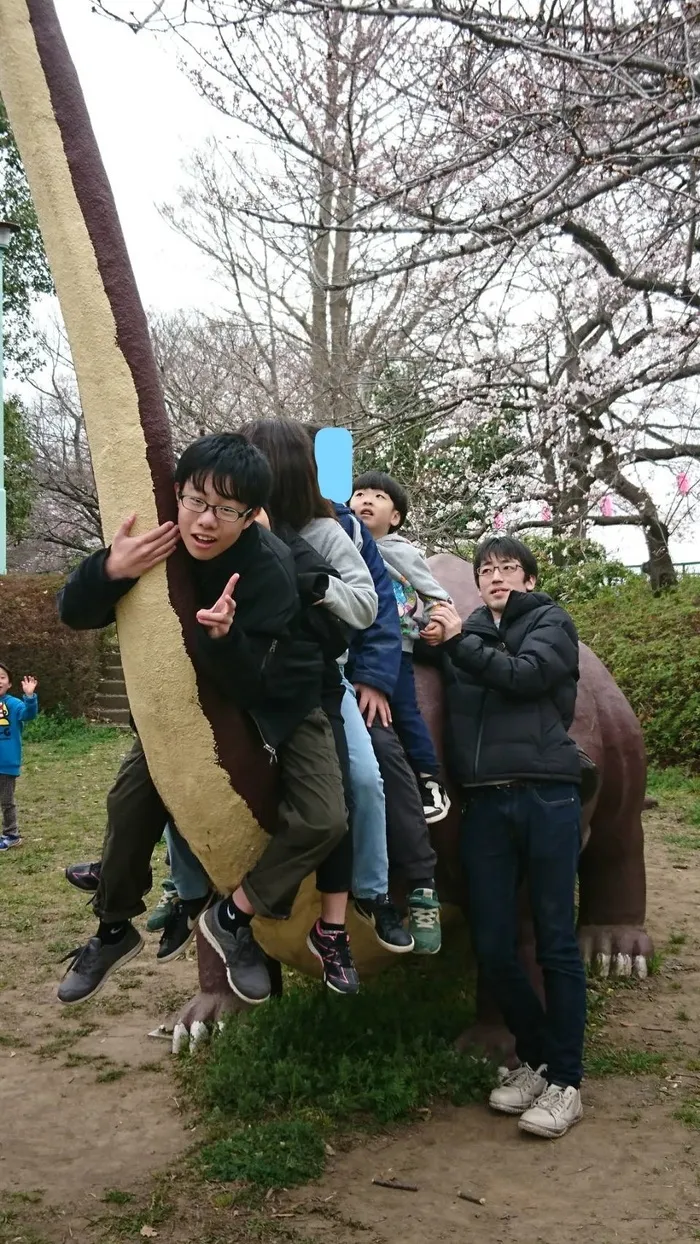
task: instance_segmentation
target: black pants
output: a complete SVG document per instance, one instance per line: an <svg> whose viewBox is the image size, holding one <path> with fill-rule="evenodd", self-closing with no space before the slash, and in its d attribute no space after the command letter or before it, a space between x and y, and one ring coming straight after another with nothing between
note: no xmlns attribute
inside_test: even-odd
<svg viewBox="0 0 700 1244"><path fill-rule="evenodd" d="M438 776L440 768L433 742L418 705L412 652L402 652L399 676L390 701L393 727L399 738L409 761L415 773L422 775Z"/></svg>
<svg viewBox="0 0 700 1244"><path fill-rule="evenodd" d="M487 787L467 792L461 831L461 849L468 882L470 924L479 968L516 1040L517 1055L534 1068L547 1063L547 1079L554 1084L578 1087L582 1076L582 1058L586 1013L586 981L575 928L575 886L579 854L581 808L578 788L570 783L552 781L501 787ZM543 1008L518 957L518 890L525 877L535 929L537 960L543 972L546 1004Z"/></svg>
<svg viewBox="0 0 700 1244"><path fill-rule="evenodd" d="M321 893L343 893L351 889L353 861L352 836L349 831L337 844L317 869L316 877L317 887ZM352 825L352 802L349 755L341 710L344 689L341 684L337 689L326 693L323 698L323 709L330 721L341 771L348 819L348 824Z"/></svg>
<svg viewBox="0 0 700 1244"><path fill-rule="evenodd" d="M374 723L370 731L372 742L384 784L389 865L391 873L417 886L430 886L434 876L437 860L431 841L415 776L398 737L393 728Z"/></svg>

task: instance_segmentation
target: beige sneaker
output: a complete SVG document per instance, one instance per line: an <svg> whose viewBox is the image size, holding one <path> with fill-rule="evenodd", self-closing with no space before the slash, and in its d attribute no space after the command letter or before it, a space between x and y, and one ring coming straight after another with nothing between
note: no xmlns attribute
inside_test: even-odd
<svg viewBox="0 0 700 1244"><path fill-rule="evenodd" d="M524 1113L519 1121L519 1127L525 1131L541 1137L552 1139L562 1136L583 1117L583 1108L579 1090L571 1086L564 1088L554 1085L549 1085L533 1105Z"/></svg>
<svg viewBox="0 0 700 1244"><path fill-rule="evenodd" d="M499 1068L500 1084L490 1093L489 1104L493 1109L511 1115L523 1114L543 1094L547 1087L547 1083L543 1073L545 1069L544 1064L535 1071L526 1062L514 1070L502 1074L504 1069Z"/></svg>

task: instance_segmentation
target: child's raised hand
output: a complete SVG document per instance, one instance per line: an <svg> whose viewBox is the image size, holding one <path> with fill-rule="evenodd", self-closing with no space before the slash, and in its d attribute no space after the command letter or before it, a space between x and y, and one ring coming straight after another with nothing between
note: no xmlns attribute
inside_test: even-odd
<svg viewBox="0 0 700 1244"><path fill-rule="evenodd" d="M225 637L229 632L236 610L236 603L232 596L240 576L236 573L231 577L219 599L210 609L202 609L197 612L196 617L198 622L207 628L212 638L217 639Z"/></svg>
<svg viewBox="0 0 700 1244"><path fill-rule="evenodd" d="M25 676L22 680L21 684L23 692L26 696L34 696L39 681L34 676Z"/></svg>
<svg viewBox="0 0 700 1244"><path fill-rule="evenodd" d="M115 534L105 566L107 577L114 580L130 578L135 579L165 560L172 554L178 542L180 533L176 523L168 522L135 537L130 534L136 519L136 514L132 513L124 521Z"/></svg>

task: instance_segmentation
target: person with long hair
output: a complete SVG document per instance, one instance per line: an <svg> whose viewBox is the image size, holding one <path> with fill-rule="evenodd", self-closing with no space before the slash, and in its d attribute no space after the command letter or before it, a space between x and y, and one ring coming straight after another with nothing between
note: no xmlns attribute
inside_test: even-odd
<svg viewBox="0 0 700 1244"><path fill-rule="evenodd" d="M381 946L395 953L409 953L415 946L388 894L388 867L385 804L382 780L371 739L359 709L353 687L338 680L323 706L333 725L342 769L347 777L346 795L350 811L351 835L334 849L317 871L317 885L322 896L322 917L308 938L311 951L324 959L325 982L331 985L335 969L332 959L335 947L343 960L351 956L344 926L349 889L381 914L371 922ZM321 496L311 442L304 426L287 419L270 419L244 425L239 431L264 453L271 467L273 482L267 509L273 532L284 536L285 527L297 531L341 576L331 581L323 605L356 631L363 631L375 621L378 601L372 578L358 549L337 520L332 503ZM337 970L348 970L339 961Z"/></svg>

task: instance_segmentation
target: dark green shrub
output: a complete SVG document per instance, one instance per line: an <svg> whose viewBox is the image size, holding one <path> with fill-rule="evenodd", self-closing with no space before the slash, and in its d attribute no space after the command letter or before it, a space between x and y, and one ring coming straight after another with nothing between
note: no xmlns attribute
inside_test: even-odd
<svg viewBox="0 0 700 1244"><path fill-rule="evenodd" d="M655 596L645 578L638 576L617 588L606 588L590 601L574 602L567 606L576 621L582 641L588 644L609 669L641 721L650 762L660 766L671 765L691 766L700 771L700 576L687 575L675 587Z"/></svg>
<svg viewBox="0 0 700 1244"><path fill-rule="evenodd" d="M608 560L604 547L596 542L578 537L544 537L530 534L526 531L520 534L524 541L532 550L538 562L538 589L546 592L566 608L572 603L594 600L605 587L617 587L636 580L640 577L617 560Z"/></svg>
<svg viewBox="0 0 700 1244"><path fill-rule="evenodd" d="M21 696L21 679L24 674L32 674L39 679L39 698L42 712L50 712L60 706L68 716L79 716L90 712L94 703L100 672L101 640L96 632L73 632L60 622L54 598L65 577L57 574L30 575L13 574L0 578L0 660L12 669L14 695Z"/></svg>

